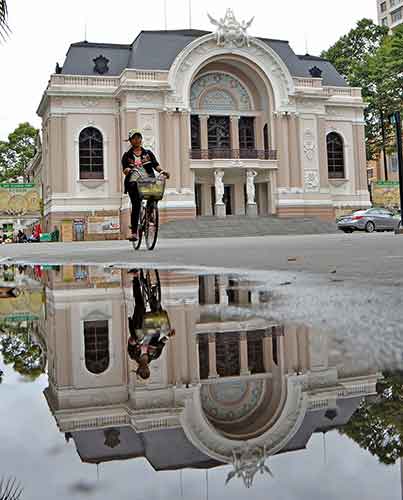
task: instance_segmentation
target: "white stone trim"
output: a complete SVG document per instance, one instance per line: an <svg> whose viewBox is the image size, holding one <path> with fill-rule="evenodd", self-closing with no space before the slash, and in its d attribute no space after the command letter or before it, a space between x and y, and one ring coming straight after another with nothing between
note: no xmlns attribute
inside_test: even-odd
<svg viewBox="0 0 403 500"><path fill-rule="evenodd" d="M302 199L292 199L280 198L276 204L280 207L293 207L316 206L333 206L333 202L331 199L325 200L316 200L308 199L310 200Z"/></svg>
<svg viewBox="0 0 403 500"><path fill-rule="evenodd" d="M194 200L168 200L164 201L164 200L158 203L158 205L160 209L185 209L192 208L190 209L196 208L196 204Z"/></svg>

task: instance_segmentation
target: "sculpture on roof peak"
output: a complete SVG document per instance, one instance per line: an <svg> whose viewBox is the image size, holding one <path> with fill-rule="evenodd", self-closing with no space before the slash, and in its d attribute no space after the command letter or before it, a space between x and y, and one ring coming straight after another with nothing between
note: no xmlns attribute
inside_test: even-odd
<svg viewBox="0 0 403 500"><path fill-rule="evenodd" d="M211 23L217 27L216 35L217 43L220 46L239 47L250 46L250 37L247 31L254 21L254 16L249 22L243 21L239 23L236 18L232 9L228 8L225 17L218 21L208 14Z"/></svg>
<svg viewBox="0 0 403 500"><path fill-rule="evenodd" d="M233 458L232 462L234 470L227 475L226 485L234 478L242 478L243 481L246 488L250 488L257 473L263 474L266 473L273 477L273 475L269 468L265 464L267 457L266 449L253 446L247 442L239 449L233 451Z"/></svg>

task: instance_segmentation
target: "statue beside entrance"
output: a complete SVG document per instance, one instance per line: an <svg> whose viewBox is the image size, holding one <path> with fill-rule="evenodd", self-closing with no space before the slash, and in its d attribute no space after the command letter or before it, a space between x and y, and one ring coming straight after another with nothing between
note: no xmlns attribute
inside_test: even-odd
<svg viewBox="0 0 403 500"><path fill-rule="evenodd" d="M257 205L255 199L256 192L255 183L255 177L257 176L257 172L249 168L246 173L246 183L247 205L247 215L252 216L257 216Z"/></svg>
<svg viewBox="0 0 403 500"><path fill-rule="evenodd" d="M214 172L215 180L215 215L218 217L226 217L226 210L225 205L223 201L224 193L224 184L223 180L224 176L224 170L217 170Z"/></svg>

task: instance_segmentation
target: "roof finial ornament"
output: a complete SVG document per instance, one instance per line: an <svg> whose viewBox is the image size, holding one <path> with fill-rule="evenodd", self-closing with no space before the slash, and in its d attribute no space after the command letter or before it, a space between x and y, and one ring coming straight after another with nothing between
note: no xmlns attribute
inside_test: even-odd
<svg viewBox="0 0 403 500"><path fill-rule="evenodd" d="M208 14L211 23L217 27L216 35L217 43L220 46L239 47L250 46L250 37L247 31L254 21L254 16L249 22L243 21L239 23L236 18L232 9L228 8L225 17L218 21Z"/></svg>
<svg viewBox="0 0 403 500"><path fill-rule="evenodd" d="M258 473L262 474L267 473L273 477L273 475L269 468L265 464L267 457L266 449L251 445L248 441L240 448L233 451L233 459L232 461L234 470L228 474L226 484L236 477L242 479L246 488L250 488L252 485L256 474Z"/></svg>

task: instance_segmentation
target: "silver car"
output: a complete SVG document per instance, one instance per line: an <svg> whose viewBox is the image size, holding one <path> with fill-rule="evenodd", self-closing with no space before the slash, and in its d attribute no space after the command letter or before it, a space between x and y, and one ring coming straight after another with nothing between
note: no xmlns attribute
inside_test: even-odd
<svg viewBox="0 0 403 500"><path fill-rule="evenodd" d="M400 215L397 215L386 209L380 208L369 208L371 209L357 211L352 214L341 217L337 222L338 229L343 231L346 233L351 233L354 231L365 231L369 233L377 231L396 231L399 229L401 220Z"/></svg>

